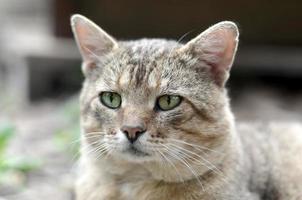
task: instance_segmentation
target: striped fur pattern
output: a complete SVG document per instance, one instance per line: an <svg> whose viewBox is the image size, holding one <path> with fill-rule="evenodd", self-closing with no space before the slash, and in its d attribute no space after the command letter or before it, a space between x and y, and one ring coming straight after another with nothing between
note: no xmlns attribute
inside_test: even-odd
<svg viewBox="0 0 302 200"><path fill-rule="evenodd" d="M302 186L302 162L296 157L290 155L299 147L302 151L302 142L287 148L288 152L280 153L277 147L280 138L290 141L295 137L301 141L301 137L293 133L302 129L298 124L292 127L292 135L286 136L278 133L274 138L274 126L248 125L235 125L224 84L227 79L237 47L238 33L236 25L231 22L222 22L213 26L186 44L182 44L176 41L160 39L144 39L133 41L117 41L85 17L76 14L72 18L72 25L78 45L83 57L83 71L86 77L81 94L82 151L81 164L76 190L78 200L164 200L168 199L209 200L231 200L242 199L249 200L272 199L297 199ZM146 127L146 131L131 145L120 128L126 124L132 124L142 122ZM156 105L157 98L165 94L182 96L182 102L176 108L166 111L159 110ZM101 104L99 94L104 91L112 91L121 95L122 103L118 109L111 109ZM300 176L289 176L280 168L297 169L300 161ZM278 155L289 156L284 164Z"/></svg>

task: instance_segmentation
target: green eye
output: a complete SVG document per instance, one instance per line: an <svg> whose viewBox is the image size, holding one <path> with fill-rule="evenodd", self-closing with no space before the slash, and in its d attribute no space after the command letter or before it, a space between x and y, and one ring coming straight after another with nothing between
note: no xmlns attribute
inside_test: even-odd
<svg viewBox="0 0 302 200"><path fill-rule="evenodd" d="M119 107L120 107L121 103L122 99L121 101L121 97L118 93L112 92L102 92L100 95L100 99L102 104L110 108L115 109Z"/></svg>
<svg viewBox="0 0 302 200"><path fill-rule="evenodd" d="M164 95L160 97L159 97L157 101L157 104L160 109L164 111L170 110L178 106L181 102L182 98L180 96L174 95Z"/></svg>

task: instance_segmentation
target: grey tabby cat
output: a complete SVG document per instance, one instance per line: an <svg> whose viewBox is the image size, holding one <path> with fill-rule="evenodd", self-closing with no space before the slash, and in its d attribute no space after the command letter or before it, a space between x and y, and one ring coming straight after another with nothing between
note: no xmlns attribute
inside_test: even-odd
<svg viewBox="0 0 302 200"><path fill-rule="evenodd" d="M170 40L160 39L145 39L121 42L117 41L88 19L80 15L74 15L71 19L72 28L83 59L82 68L86 78L83 87L80 100L81 107L82 145L81 165L76 190L77 200L241 200L295 200L302 199L302 126L297 123L287 124L236 124L230 108L227 93L224 86L229 74L237 47L239 34L236 24L227 21L218 23L185 44Z"/></svg>

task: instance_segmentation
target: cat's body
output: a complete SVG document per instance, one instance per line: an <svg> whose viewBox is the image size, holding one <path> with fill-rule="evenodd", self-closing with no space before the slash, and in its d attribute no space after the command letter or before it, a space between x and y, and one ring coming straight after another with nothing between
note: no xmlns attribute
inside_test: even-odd
<svg viewBox="0 0 302 200"><path fill-rule="evenodd" d="M207 200L258 200L262 199L281 200L302 199L302 127L297 124L271 124L267 125L235 123L230 108L224 84L227 79L237 46L238 32L236 25L231 22L222 22L212 27L186 44L181 44L175 41L145 39L127 42L118 42L86 18L76 15L72 18L73 29L84 60L83 69L86 78L81 95L82 147L81 165L76 191L78 200L164 200L168 199Z"/></svg>
<svg viewBox="0 0 302 200"><path fill-rule="evenodd" d="M296 123L289 123L253 124L239 123L237 130L241 145L236 149L232 149L231 158L219 169L224 172L225 180L221 180L221 175L217 174L206 175L203 181L203 189L197 181L189 181L182 183L167 183L156 180L144 165L134 164L130 165L122 162L116 162L105 161L95 165L102 168L88 167L81 172L81 176L77 190L80 199L86 199L131 200L135 199L142 200L164 200L168 199L181 200L187 199L191 200L215 199L220 200L298 200L302 199L302 175L301 171L302 163L301 155L302 143L302 126ZM87 165L90 161L84 161L83 166Z"/></svg>

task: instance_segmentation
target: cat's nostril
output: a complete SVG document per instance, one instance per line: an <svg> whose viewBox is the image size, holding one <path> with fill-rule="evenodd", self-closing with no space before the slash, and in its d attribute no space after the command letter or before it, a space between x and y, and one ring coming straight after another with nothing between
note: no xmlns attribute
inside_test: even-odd
<svg viewBox="0 0 302 200"><path fill-rule="evenodd" d="M123 133L127 135L129 135L128 131L127 130L123 130Z"/></svg>
<svg viewBox="0 0 302 200"><path fill-rule="evenodd" d="M121 130L126 136L128 140L132 143L134 143L138 138L140 136L145 132L146 132L146 129L144 127L138 126L134 127L130 126L123 126L121 129Z"/></svg>

